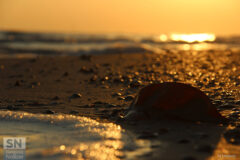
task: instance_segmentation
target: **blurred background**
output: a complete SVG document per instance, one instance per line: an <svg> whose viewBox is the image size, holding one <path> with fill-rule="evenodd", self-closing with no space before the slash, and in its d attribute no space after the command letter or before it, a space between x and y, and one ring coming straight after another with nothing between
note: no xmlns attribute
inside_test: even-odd
<svg viewBox="0 0 240 160"><path fill-rule="evenodd" d="M147 1L143 0L110 0L90 0L86 1L82 0L12 0L0 0L0 30L9 30L43 32L85 33L126 33L143 34L196 33L213 33L219 35L229 35L240 34L240 0L164 0L151 0Z"/></svg>
<svg viewBox="0 0 240 160"><path fill-rule="evenodd" d="M187 50L211 50L209 49L224 50L228 49L235 50L240 50L240 0L234 0L152 0L147 1L143 0L100 0L89 0L87 1L79 0L0 0L0 56L6 56L20 54L63 55L61 54L74 55L88 54L109 53L134 53L138 52L159 53L166 49Z"/></svg>

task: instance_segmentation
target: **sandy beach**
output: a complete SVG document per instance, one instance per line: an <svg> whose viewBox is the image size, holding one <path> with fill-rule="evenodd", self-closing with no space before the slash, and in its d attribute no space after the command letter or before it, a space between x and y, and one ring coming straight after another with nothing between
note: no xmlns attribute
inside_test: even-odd
<svg viewBox="0 0 240 160"><path fill-rule="evenodd" d="M0 105L2 110L24 111L34 113L55 114L62 113L89 117L101 122L111 122L119 124L127 131L132 132L137 139L146 139L151 142L151 151L146 154L139 157L136 159L155 159L161 157L161 159L182 159L186 160L201 159L236 159L240 158L240 135L239 122L240 100L239 83L240 85L240 53L231 51L172 51L166 50L159 54L126 54L111 54L50 57L52 56L43 56L31 58L6 58L0 59ZM144 86L153 83L159 83L161 82L181 82L190 84L200 89L208 95L217 107L221 114L225 116L230 120L229 124L218 124L166 121L162 121L150 124L147 122L118 122L119 117L123 115L137 93ZM126 147L123 152L129 151ZM120 157L121 160L127 157Z"/></svg>
<svg viewBox="0 0 240 160"><path fill-rule="evenodd" d="M66 0L43 0L39 1L27 0L16 1L10 0L0 0L0 160L137 160L240 160L240 20L240 0L219 1L215 0L177 0L167 1L163 0L141 1L137 0L125 1L94 0L88 1Z"/></svg>

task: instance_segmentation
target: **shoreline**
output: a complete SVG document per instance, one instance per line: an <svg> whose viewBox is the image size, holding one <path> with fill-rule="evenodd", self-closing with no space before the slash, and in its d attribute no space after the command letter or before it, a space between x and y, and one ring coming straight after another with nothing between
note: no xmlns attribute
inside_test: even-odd
<svg viewBox="0 0 240 160"><path fill-rule="evenodd" d="M34 113L52 114L57 113L71 114L88 117L102 121L116 122L116 118L126 110L137 93L137 91L145 85L162 82L173 81L188 83L200 89L208 95L221 113L233 119L232 112L237 112L240 108L240 94L239 90L240 78L240 53L228 51L211 51L187 52L181 51L177 52L169 51L168 53L162 54L108 54L84 56L44 57L31 58L27 59L22 58L0 59L0 105L2 110L24 111ZM161 153L163 158L169 157L173 159L177 156L186 157L190 156L199 159L205 158L216 159L219 154L221 154L221 149L228 149L230 153L235 154L240 152L240 144L234 145L228 140L228 137L222 138L227 129L218 126L214 126L207 124L185 124L180 127L175 123L162 122L160 126L151 127L151 125L146 125L122 124L123 128L132 132L138 137L147 139L151 141L153 145L151 155L147 155L150 160L158 157ZM212 148L205 152L194 148L201 146L206 144L211 144ZM206 133L208 138L204 139L192 136L201 132ZM188 138L190 142L185 145L177 142ZM229 104L229 108L224 108L220 106L225 104ZM163 148L167 151L164 153L158 152ZM163 142L164 145L159 147L158 142ZM157 137L151 133L158 133ZM141 157L138 159L145 159L148 157ZM235 121L239 124L239 118ZM182 130L178 135L178 130Z"/></svg>

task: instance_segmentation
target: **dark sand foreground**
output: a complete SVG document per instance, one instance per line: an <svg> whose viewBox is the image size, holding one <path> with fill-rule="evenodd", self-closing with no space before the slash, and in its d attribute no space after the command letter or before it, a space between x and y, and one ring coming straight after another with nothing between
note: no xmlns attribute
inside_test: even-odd
<svg viewBox="0 0 240 160"><path fill-rule="evenodd" d="M230 121L228 125L220 125L204 123L178 122L162 121L155 124L142 122L118 122L123 128L134 133L138 139L148 139L151 143L151 152L138 158L139 159L183 159L187 160L198 159L240 159L240 127L239 123L240 107L240 53L229 51L196 51L180 52L167 51L161 54L113 54L72 57L74 56L58 57L21 58L0 59L0 109L5 110L11 110L50 114L59 113L71 114L90 117L102 121L109 121L116 122L119 116L124 114L138 90L145 85L155 83L170 81L174 81L188 83L202 90L213 100L222 114L228 117Z"/></svg>

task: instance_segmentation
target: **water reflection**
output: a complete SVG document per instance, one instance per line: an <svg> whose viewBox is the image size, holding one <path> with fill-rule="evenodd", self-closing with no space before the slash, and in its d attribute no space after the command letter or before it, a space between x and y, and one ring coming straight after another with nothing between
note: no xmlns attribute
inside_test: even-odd
<svg viewBox="0 0 240 160"><path fill-rule="evenodd" d="M1 129L0 142L5 137L10 135L14 137L22 136L27 138L27 159L102 159L109 159L116 160L122 157L129 157L124 151L124 146L131 144L132 148L133 155L143 154L142 150L140 150L146 146L141 146L134 142L123 129L119 125L112 123L102 123L86 117L58 114L60 115L55 115L33 114L22 112L0 111L0 131ZM2 154L0 151L0 156L4 156Z"/></svg>
<svg viewBox="0 0 240 160"><path fill-rule="evenodd" d="M179 48L177 49L182 50L194 50L199 51L204 50L208 50L212 48L212 45L207 43L197 43L195 44L185 44L179 45Z"/></svg>

